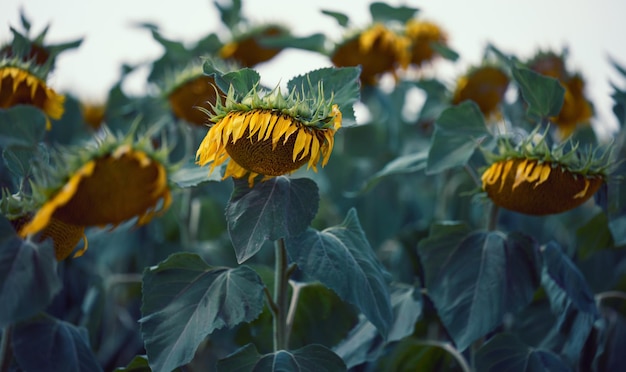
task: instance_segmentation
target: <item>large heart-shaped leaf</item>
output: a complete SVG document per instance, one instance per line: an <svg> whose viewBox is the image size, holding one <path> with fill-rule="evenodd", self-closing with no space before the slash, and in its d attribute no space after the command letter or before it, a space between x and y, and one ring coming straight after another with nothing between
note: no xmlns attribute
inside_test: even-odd
<svg viewBox="0 0 626 372"><path fill-rule="evenodd" d="M512 71L513 77L519 86L524 99L529 105L527 111L528 115L537 118L545 118L557 115L561 109L564 98L565 90L558 80L552 77L544 76L532 70L513 66Z"/></svg>
<svg viewBox="0 0 626 372"><path fill-rule="evenodd" d="M290 257L309 278L319 281L334 291L344 300L356 305L359 309L378 329L383 335L387 335L393 317L386 280L386 271L375 255L367 240L358 220L355 210L351 208L342 224L320 231L310 228L301 235L287 240L287 249Z"/></svg>
<svg viewBox="0 0 626 372"><path fill-rule="evenodd" d="M315 182L307 178L292 179L285 177L277 177L263 182L257 183L253 188L249 188L246 180L236 180L234 190L226 209L226 217L228 224L228 230L234 247L238 262L242 263L258 252L266 241L295 236L303 232L309 225L317 213L319 198L318 189Z"/></svg>
<svg viewBox="0 0 626 372"><path fill-rule="evenodd" d="M458 105L445 109L435 123L435 131L431 140L426 170L427 174L433 174L441 172L447 169L465 165L472 155L478 146L489 134L486 128L483 116L475 102L471 101L466 101Z"/></svg>
<svg viewBox="0 0 626 372"><path fill-rule="evenodd" d="M553 312L558 318L553 330L553 340L548 339L543 342L549 344L555 340L559 342L561 352L571 360L577 360L593 327L594 323L599 318L599 312L592 292L582 274L571 259L565 255L559 245L554 242L551 242L542 248L543 266L541 283L550 301Z"/></svg>
<svg viewBox="0 0 626 372"><path fill-rule="evenodd" d="M567 372L572 370L559 357L559 356L548 350L531 348L525 344L515 336L507 333L499 334L492 338L480 348L476 354L475 364L478 371L493 372L505 371L536 372L550 371L551 372Z"/></svg>
<svg viewBox="0 0 626 372"><path fill-rule="evenodd" d="M12 345L16 363L25 371L78 372L85 371L103 371L89 344L88 335L86 329L77 327L69 323L47 316L40 316L31 320L16 324L12 336Z"/></svg>
<svg viewBox="0 0 626 372"><path fill-rule="evenodd" d="M256 272L244 265L234 269L219 267L210 267L197 255L189 253L176 253L158 265L147 269L144 273L143 282L143 296L141 328L150 365L153 371L170 371L190 361L193 357L197 347L204 339L216 329L235 326L240 323L254 320L263 310L263 291L264 285Z"/></svg>
<svg viewBox="0 0 626 372"><path fill-rule="evenodd" d="M450 232L446 233L446 227L439 227L436 235L422 241L418 248L425 274L426 287L442 321L455 342L459 350L463 351L474 341L491 331L502 322L504 315L510 312L514 313L524 308L532 299L534 293L539 284L539 264L538 247L532 238L519 234L511 234L507 236L498 232L475 232L468 235L463 235L463 230L454 225L449 228Z"/></svg>
<svg viewBox="0 0 626 372"><path fill-rule="evenodd" d="M253 344L248 344L231 355L219 361L216 368L220 372L334 372L345 371L346 367L342 359L330 350L321 345L315 344L308 345L300 349L292 351L281 350L274 353L263 355L259 354Z"/></svg>
<svg viewBox="0 0 626 372"><path fill-rule="evenodd" d="M2 231L10 231L9 237L3 238L0 243L0 328L15 322L32 316L43 310L52 300L61 288L61 282L56 272L57 265L51 240L38 244L17 238L10 225ZM0 219L0 224L5 226L9 223L4 219Z"/></svg>

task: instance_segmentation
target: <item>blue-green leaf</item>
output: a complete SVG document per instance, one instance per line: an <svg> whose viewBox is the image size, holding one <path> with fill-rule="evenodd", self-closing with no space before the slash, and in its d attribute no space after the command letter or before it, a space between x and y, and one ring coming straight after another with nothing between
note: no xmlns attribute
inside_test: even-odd
<svg viewBox="0 0 626 372"><path fill-rule="evenodd" d="M386 343L377 331L375 326L370 321L363 317L360 322L356 325L345 339L333 349L345 362L349 368L363 363L368 361L372 361L381 356L388 344L402 339L413 333L416 324L422 315L422 299L420 293L419 288L394 286L390 295L394 318Z"/></svg>
<svg viewBox="0 0 626 372"><path fill-rule="evenodd" d="M260 76L257 71L249 68L243 68L236 71L224 72L217 68L211 59L206 59L203 65L203 69L204 73L210 76L213 76L216 84L221 91L226 92L232 87L237 98L238 97L242 97L254 88L258 87L260 80Z"/></svg>
<svg viewBox="0 0 626 372"><path fill-rule="evenodd" d="M529 116L539 119L557 115L562 108L565 90L558 80L554 78L542 75L529 69L512 66L512 72L513 78L519 86L523 97L529 106L527 112Z"/></svg>
<svg viewBox="0 0 626 372"><path fill-rule="evenodd" d="M27 371L73 372L90 371L103 371L90 346L86 329L77 327L69 323L47 316L41 316L31 320L17 324L14 329L12 337L12 343L15 360L22 370Z"/></svg>
<svg viewBox="0 0 626 372"><path fill-rule="evenodd" d="M507 313L514 313L524 308L532 299L534 293L539 284L539 258L536 244L532 238L519 234L511 234L507 236L498 232L475 232L465 236L455 226L452 234L445 234L440 230L436 236L421 241L418 248L425 274L425 285L443 323L455 342L459 350L463 351L474 341L491 331L502 322L503 316Z"/></svg>
<svg viewBox="0 0 626 372"><path fill-rule="evenodd" d="M344 13L327 10L321 10L321 14L327 15L333 18L337 21L340 26L346 27L349 23L349 19L348 15L344 14Z"/></svg>
<svg viewBox="0 0 626 372"><path fill-rule="evenodd" d="M264 37L258 39L258 43L264 47L285 49L283 48L290 48L313 51L320 52L324 51L324 45L326 41L326 35L319 33L304 37L298 37L291 35Z"/></svg>
<svg viewBox="0 0 626 372"><path fill-rule="evenodd" d="M3 239L0 244L0 328L17 321L33 316L46 308L61 288L61 282L56 272L57 265L51 240L40 244L22 240L13 233L8 237Z"/></svg>
<svg viewBox="0 0 626 372"><path fill-rule="evenodd" d="M119 367L114 370L114 372L151 372L147 356L145 355L138 355L133 358L125 367Z"/></svg>
<svg viewBox="0 0 626 372"><path fill-rule="evenodd" d="M361 67L328 67L315 70L293 78L287 84L287 88L290 93L294 89L299 93L303 92L307 95L318 96L318 84L322 85L325 102L331 101L337 104L342 114L342 127L348 127L356 124L354 113L353 104L359 100L360 94L360 82L359 78L361 71Z"/></svg>
<svg viewBox="0 0 626 372"><path fill-rule="evenodd" d="M376 173L365 182L361 189L353 193L348 193L349 196L356 196L359 194L365 193L386 177L397 174L404 174L418 172L424 170L426 167L428 156L427 150L401 156L400 156L386 164L381 170Z"/></svg>
<svg viewBox="0 0 626 372"><path fill-rule="evenodd" d="M342 299L355 305L375 326L386 337L390 328L393 316L386 279L387 273L370 246L361 227L355 210L351 208L342 224L319 231L311 228L301 235L287 240L287 249L290 257L310 279L319 281L337 293Z"/></svg>
<svg viewBox="0 0 626 372"><path fill-rule="evenodd" d="M576 266L562 251L556 243L550 242L541 251L543 258L542 285L550 301L552 311L558 318L553 330L555 335L562 340L561 352L573 361L577 360L586 340L592 329L594 322L598 319L599 315L594 296L583 276Z"/></svg>
<svg viewBox="0 0 626 372"><path fill-rule="evenodd" d="M315 344L308 345L302 348L292 351L281 350L274 353L263 355L259 354L253 344L248 344L234 353L216 363L218 372L337 372L346 370L346 366L342 359L330 350L321 345Z"/></svg>
<svg viewBox="0 0 626 372"><path fill-rule="evenodd" d="M435 131L431 140L426 171L427 174L433 174L441 172L448 169L465 165L478 146L489 134L485 125L483 116L475 102L471 101L466 101L458 105L445 109L435 123Z"/></svg>
<svg viewBox="0 0 626 372"><path fill-rule="evenodd" d="M319 201L318 189L315 182L307 178L294 179L282 176L255 184L254 188L249 188L246 180L235 180L235 188L226 208L226 217L228 224L228 229L238 262L242 263L257 253L266 241L292 237L302 233L310 224L317 212Z"/></svg>
<svg viewBox="0 0 626 372"><path fill-rule="evenodd" d="M420 340L413 337L408 337L390 346L387 354L380 359L376 365L376 371L404 371L421 372L444 371L464 371L469 370L468 364L463 357L450 343L446 343L434 341Z"/></svg>
<svg viewBox="0 0 626 372"><path fill-rule="evenodd" d="M405 6L394 7L382 2L374 2L370 4L370 13L373 21L378 22L397 21L405 23L412 18L418 13L419 9Z"/></svg>
<svg viewBox="0 0 626 372"><path fill-rule="evenodd" d="M513 334L504 333L499 334L492 338L480 348L476 354L475 362L477 371L494 372L506 371L509 372L542 372L546 371L555 372L568 372L572 369L560 359L558 355L548 350L532 348L525 344Z"/></svg>
<svg viewBox="0 0 626 372"><path fill-rule="evenodd" d="M263 291L264 285L256 272L244 265L235 269L212 267L208 266L199 256L189 253L176 253L158 265L147 269L144 273L143 286L141 330L151 368L155 371L170 371L189 362L193 357L197 347L204 339L216 329L235 326L240 323L254 320L263 310Z"/></svg>
<svg viewBox="0 0 626 372"><path fill-rule="evenodd" d="M209 167L201 167L192 162L188 162L171 174L170 179L180 187L183 188L194 187L204 182L210 181L217 182L221 181L222 177L220 170L216 169L209 175Z"/></svg>
<svg viewBox="0 0 626 372"><path fill-rule="evenodd" d="M0 148L4 147L15 146L34 148L37 144L43 140L46 130L46 118L44 113L39 109L33 106L27 105L19 105L9 109L0 109Z"/></svg>

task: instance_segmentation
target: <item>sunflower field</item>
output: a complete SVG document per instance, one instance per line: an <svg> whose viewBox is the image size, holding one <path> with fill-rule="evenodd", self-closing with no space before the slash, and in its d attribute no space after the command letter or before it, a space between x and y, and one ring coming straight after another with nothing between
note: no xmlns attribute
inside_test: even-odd
<svg viewBox="0 0 626 372"><path fill-rule="evenodd" d="M606 65L624 79L612 82L613 113L621 127L602 137L591 123L596 113L584 73L570 68L566 50L539 50L531 57L516 56L489 43L481 59L452 82L439 78L432 66L456 63L460 56L449 44L450 35L437 23L420 17L420 9L377 2L370 3L371 24L354 28L348 13L320 10L346 30L341 40L332 40L322 32L298 37L279 23L258 23L243 15L241 0L214 3L229 36L202 35L191 45L167 38L155 24L142 24L164 53L149 64L145 94L128 94L122 86L135 69L128 65L100 104L57 89L50 80L59 55L81 47L82 38L55 45L46 41L46 30L35 35L25 13L0 47L0 372L17 371L464 371L619 371L626 367L626 173L626 67L609 60ZM286 49L306 50L327 58L327 67L284 78L285 85L265 86L255 66L266 64Z"/></svg>

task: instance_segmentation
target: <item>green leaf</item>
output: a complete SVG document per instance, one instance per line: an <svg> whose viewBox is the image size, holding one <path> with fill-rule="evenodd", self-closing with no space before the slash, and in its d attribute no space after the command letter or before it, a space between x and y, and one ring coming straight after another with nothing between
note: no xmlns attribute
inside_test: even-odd
<svg viewBox="0 0 626 372"><path fill-rule="evenodd" d="M55 319L49 316L41 316L26 322L18 323L14 328L12 336L12 345L15 359L20 368L25 371L49 371L54 372L103 371L89 344L88 335L86 329L77 327L67 322Z"/></svg>
<svg viewBox="0 0 626 372"><path fill-rule="evenodd" d="M250 189L246 180L235 180L235 188L226 208L226 217L228 224L228 229L238 262L242 263L257 253L268 239L273 241L282 238L287 238L295 236L303 232L309 225L317 213L319 201L318 189L315 182L307 178L292 179L282 176L258 183Z"/></svg>
<svg viewBox="0 0 626 372"><path fill-rule="evenodd" d="M0 109L0 147L21 146L19 147L35 148L39 142L43 140L46 130L46 119L45 115L42 111L35 107L27 105L19 105L9 109Z"/></svg>
<svg viewBox="0 0 626 372"><path fill-rule="evenodd" d="M414 83L416 87L424 91L426 95L426 100L421 108L418 116L417 123L430 123L439 118L443 111L450 106L448 95L448 88L443 83L436 79L422 79Z"/></svg>
<svg viewBox="0 0 626 372"><path fill-rule="evenodd" d="M596 324L596 329L598 329L598 346L592 364L594 371L619 371L626 363L626 355L623 351L623 347L626 343L626 322L622 316L616 312L610 309L605 309L605 315Z"/></svg>
<svg viewBox="0 0 626 372"><path fill-rule="evenodd" d="M39 244L18 238L14 233L0 241L0 305L0 328L17 321L31 317L46 308L61 288L61 282L56 272L57 265L51 240Z"/></svg>
<svg viewBox="0 0 626 372"><path fill-rule="evenodd" d="M213 3L220 13L220 17L223 23L227 28L231 30L235 28L243 19L241 12L242 8L241 0L232 0L227 2L226 5L219 1L215 0Z"/></svg>
<svg viewBox="0 0 626 372"><path fill-rule="evenodd" d="M215 330L225 327L231 328L239 323L253 321L263 311L263 291L264 285L256 272L245 266L233 269L208 266L198 255L189 253L176 253L158 265L147 269L143 276L143 287L141 329L151 368L157 371L170 371L191 361L198 346L205 338Z"/></svg>
<svg viewBox="0 0 626 372"><path fill-rule="evenodd" d="M430 47L441 56L445 59L453 62L457 61L460 56L459 55L459 54L448 46L442 43L438 42L431 42Z"/></svg>
<svg viewBox="0 0 626 372"><path fill-rule="evenodd" d="M555 372L567 372L572 370L560 359L558 355L548 350L532 348L525 344L513 334L504 333L497 335L484 344L477 352L475 361L477 370L495 372L503 371L518 372L542 372L546 371Z"/></svg>
<svg viewBox="0 0 626 372"><path fill-rule="evenodd" d="M558 318L553 330L556 339L561 341L561 352L572 361L577 361L595 322L600 317L594 296L583 276L576 266L562 251L556 243L551 242L542 248L543 263L542 276L542 285L550 301L552 311Z"/></svg>
<svg viewBox="0 0 626 372"><path fill-rule="evenodd" d="M204 73L210 76L213 76L216 84L221 91L228 92L231 87L233 88L236 98L240 98L244 96L252 90L258 87L260 82L260 76L257 71L249 68L243 68L238 70L225 73L216 67L211 59L206 59L203 65L203 69Z"/></svg>
<svg viewBox="0 0 626 372"><path fill-rule="evenodd" d="M173 172L170 176L170 179L180 187L182 188L195 187L202 183L210 181L213 182L219 182L222 178L220 169L215 169L210 175L208 167L201 167L193 162L189 162Z"/></svg>
<svg viewBox="0 0 626 372"><path fill-rule="evenodd" d="M358 316L353 306L343 301L331 290L319 283L298 283L293 286L293 296L297 296L297 306L294 314L292 331L290 337L290 348L297 348L312 344L318 344L328 347L335 345L347 336L348 332L358 323Z"/></svg>
<svg viewBox="0 0 626 372"><path fill-rule="evenodd" d="M319 33L304 37L299 37L291 35L264 37L258 39L258 43L264 47L285 49L286 48L291 48L312 51L321 52L324 50L324 46L326 42L326 35Z"/></svg>
<svg viewBox="0 0 626 372"><path fill-rule="evenodd" d="M608 248L612 246L613 242L607 215L604 212L600 211L585 224L576 230L576 246L581 259L585 259L591 254L596 251Z"/></svg>
<svg viewBox="0 0 626 372"><path fill-rule="evenodd" d="M464 357L448 343L443 343L428 341L423 341L412 338L406 338L401 341L391 346L388 354L383 357L376 366L376 370L383 371L407 371L418 372L449 371L468 370L467 361L456 359ZM464 363L463 367L459 363Z"/></svg>
<svg viewBox="0 0 626 372"><path fill-rule="evenodd" d="M349 24L349 18L346 14L339 12L332 11L326 10L321 10L321 14L327 15L333 18L337 21L340 26L345 27Z"/></svg>
<svg viewBox="0 0 626 372"><path fill-rule="evenodd" d="M539 284L539 258L535 241L530 237L515 233L507 236L498 232L474 232L465 236L459 231L455 231L451 234L441 234L421 241L418 250L424 268L425 282L429 296L433 302L442 321L460 351L464 350L473 342L498 326L506 313L515 313L529 304Z"/></svg>
<svg viewBox="0 0 626 372"><path fill-rule="evenodd" d="M328 67L315 70L293 78L287 84L287 88L290 93L294 89L298 92L302 92L316 96L318 95L318 83L322 84L324 97L325 101L331 101L337 104L342 114L342 127L348 127L356 124L356 120L354 114L353 104L359 100L360 94L360 77L361 67Z"/></svg>
<svg viewBox="0 0 626 372"><path fill-rule="evenodd" d="M370 4L370 13L373 21L377 22L398 21L404 23L405 23L412 18L418 13L419 9L403 6L394 7L382 2L375 2Z"/></svg>
<svg viewBox="0 0 626 372"><path fill-rule="evenodd" d="M220 372L280 372L332 372L345 371L346 367L342 359L330 350L321 345L313 344L304 347L293 351L289 351L281 350L274 353L264 355L260 355L253 344L248 344L229 356L221 360L217 364L217 371Z"/></svg>
<svg viewBox="0 0 626 372"><path fill-rule="evenodd" d="M391 175L412 173L421 171L425 169L428 156L427 151L421 151L419 152L400 156L387 164L381 170L376 173L365 182L361 189L356 192L347 194L350 196L355 196L367 192L383 179Z"/></svg>
<svg viewBox="0 0 626 372"><path fill-rule="evenodd" d="M445 109L435 123L435 131L431 140L426 171L427 174L435 174L448 169L465 165L478 146L489 134L485 125L483 116L475 102L470 101L466 101L458 105Z"/></svg>
<svg viewBox="0 0 626 372"><path fill-rule="evenodd" d="M333 349L345 362L349 368L351 368L362 363L375 360L382 355L387 345L393 342L398 341L408 336L413 333L416 324L422 315L422 299L419 288L401 286L397 285L391 288L393 289L390 296L394 319L386 342L370 321L363 317L359 323L355 326L347 337Z"/></svg>
<svg viewBox="0 0 626 372"><path fill-rule="evenodd" d="M367 240L358 220L355 209L351 208L342 224L320 231L310 228L300 236L287 240L287 249L290 257L310 279L319 281L337 293L342 299L355 305L375 326L386 337L391 326L393 317L386 280L387 273L382 265L377 259Z"/></svg>
<svg viewBox="0 0 626 372"><path fill-rule="evenodd" d="M114 372L151 372L147 356L145 355L138 355L133 358L125 367L119 367L114 370Z"/></svg>
<svg viewBox="0 0 626 372"><path fill-rule="evenodd" d="M542 75L529 69L512 66L512 73L514 78L521 90L522 96L529 106L527 110L527 114L537 119L540 119L558 115L563 103L565 90L558 80L554 78Z"/></svg>

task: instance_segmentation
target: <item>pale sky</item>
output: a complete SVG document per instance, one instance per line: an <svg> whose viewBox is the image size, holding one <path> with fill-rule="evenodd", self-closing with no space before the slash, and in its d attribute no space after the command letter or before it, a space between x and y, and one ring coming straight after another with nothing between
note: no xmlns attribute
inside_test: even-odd
<svg viewBox="0 0 626 372"><path fill-rule="evenodd" d="M586 80L587 95L596 105L596 127L616 128L616 120L611 111L610 80L622 87L626 84L610 65L609 56L626 67L626 49L622 39L626 33L626 23L622 20L626 12L626 0L474 0L470 1L456 0L407 1L388 0L389 5L405 5L420 8L419 17L436 22L449 34L449 45L461 55L460 60L455 63L440 61L432 72L450 83L470 65L480 63L485 45L490 42L505 52L515 54L522 59L530 58L538 49L560 51L564 46L569 48L568 68L581 72ZM135 63L154 60L162 54L162 49L146 30L132 27L132 22L149 22L157 24L165 37L184 42L194 42L208 33L224 31L212 0L180 0L176 1L122 0L93 1L75 0L2 0L0 7L0 45L10 40L9 25L20 28L19 11L22 7L32 26L33 35L50 23L47 42L56 43L85 38L79 49L65 53L58 59L58 66L49 82L55 90L70 92L89 100L101 100L118 79L121 63ZM333 19L320 13L321 8L348 14L355 25L365 25L370 21L369 0L319 0L307 1L285 0L243 0L243 14L254 22L280 22L290 28L294 34L303 36L320 32L336 40L340 39L342 30ZM266 86L284 83L292 77L329 64L322 56L302 51L285 51L269 63L257 67ZM132 76L125 88L131 93L143 93L145 75L140 71Z"/></svg>

